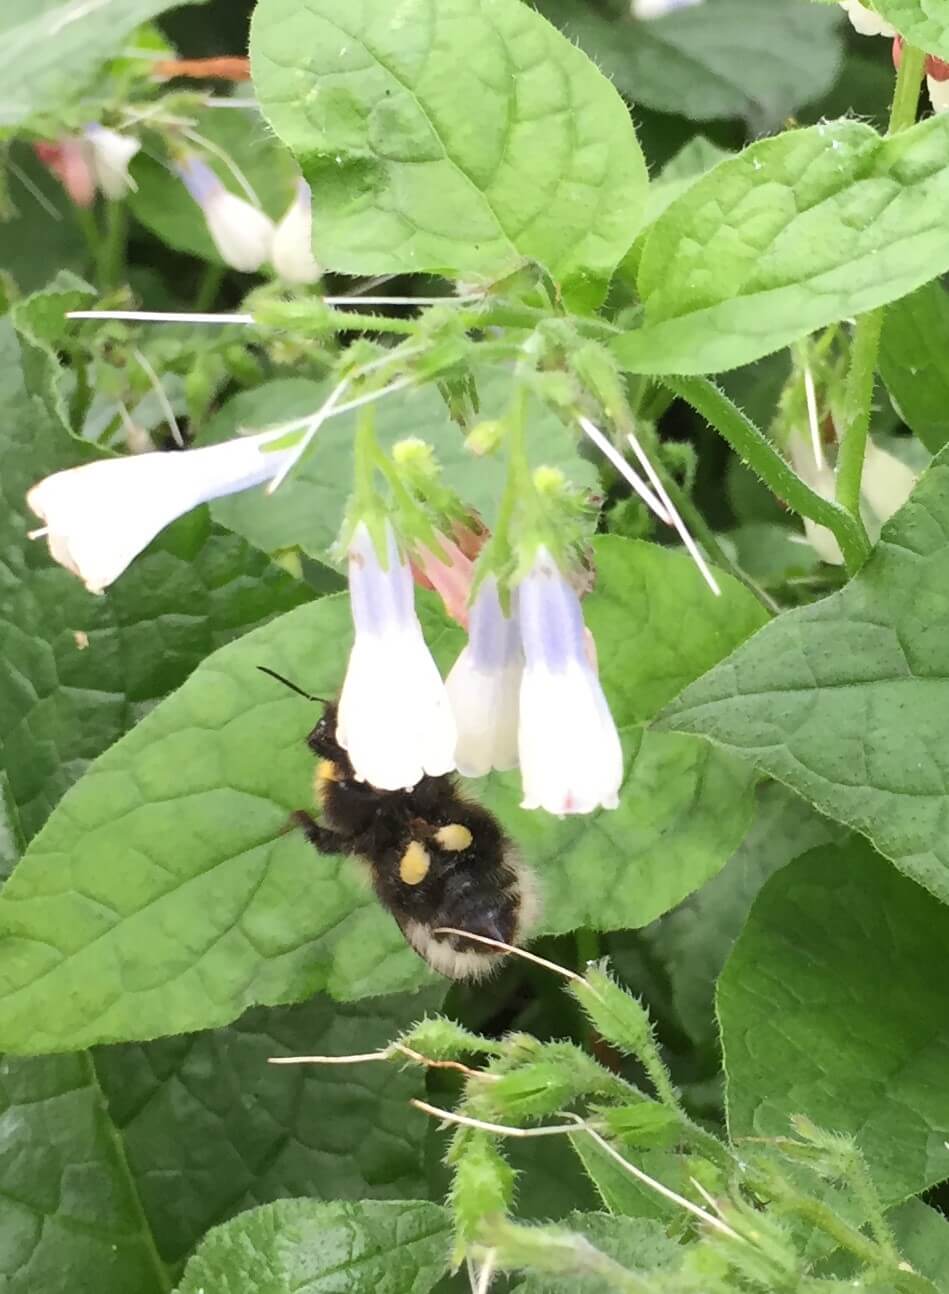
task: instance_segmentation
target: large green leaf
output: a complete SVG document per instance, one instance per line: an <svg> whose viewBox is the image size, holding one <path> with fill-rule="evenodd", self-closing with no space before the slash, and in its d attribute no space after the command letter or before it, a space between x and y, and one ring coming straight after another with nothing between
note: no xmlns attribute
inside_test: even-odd
<svg viewBox="0 0 949 1294"><path fill-rule="evenodd" d="M719 982L718 1005L726 1067L729 1128L733 1137L788 1135L790 1116L802 1113L824 1128L854 1134L886 1202L896 1202L949 1176L949 1092L943 1079L949 1064L949 1033L942 968L949 939L949 910L875 854L865 841L846 846L817 848L771 877L761 892Z"/></svg>
<svg viewBox="0 0 949 1294"><path fill-rule="evenodd" d="M892 304L885 314L879 358L880 372L899 414L930 451L935 453L949 441L949 296L940 283L936 281Z"/></svg>
<svg viewBox="0 0 949 1294"><path fill-rule="evenodd" d="M283 1200L251 1210L209 1233L188 1264L177 1294L250 1294L289 1294L427 1294L448 1268L451 1218L442 1207L421 1201L346 1203Z"/></svg>
<svg viewBox="0 0 949 1294"><path fill-rule="evenodd" d="M713 1004L716 981L761 886L776 871L813 846L842 838L843 829L814 812L806 803L777 783L768 783L759 792L757 817L745 840L723 870L687 900L642 933L665 971L677 1016L696 1046L708 1045L718 1036Z"/></svg>
<svg viewBox="0 0 949 1294"><path fill-rule="evenodd" d="M401 1069L382 1063L359 1066L272 1066L267 1057L306 1054L345 1055L379 1050L427 1012L437 1011L445 990L438 986L421 994L397 995L356 1004L336 1004L321 995L292 1008L255 1009L225 1029L139 1045L99 1048L93 1054L112 1121L161 1258L170 1265L181 1264L209 1228L253 1205L301 1195L326 1199L405 1198L427 1194L422 1160L428 1120L409 1106L410 1098L424 1096L424 1074L419 1068Z"/></svg>
<svg viewBox="0 0 949 1294"><path fill-rule="evenodd" d="M297 170L288 153L265 127L258 114L245 110L208 109L194 114L195 131L214 145L236 165L259 199L263 210L276 221L284 214L295 195ZM138 188L129 199L135 216L169 246L218 264L224 264L210 237L200 208L187 191L180 179L157 161L143 152L133 161L132 174ZM217 153L206 152L196 143L195 151L201 153L228 189L242 197L246 196L231 170Z"/></svg>
<svg viewBox="0 0 949 1294"><path fill-rule="evenodd" d="M297 834L282 834L289 810L311 803L312 759L302 740L314 720L312 708L256 671L264 663L326 696L338 688L352 636L346 598L330 597L291 613L213 654L180 689L107 753L62 802L0 895L0 1041L13 1050L60 1049L99 1040L145 1037L226 1023L248 1005L301 998L322 987L347 998L413 987L426 973L351 861L316 855ZM719 755L695 738L643 733L639 724L680 687L760 625L765 613L743 587L724 576L724 597L714 602L688 558L644 544L609 538L598 542L599 585L587 602L588 619L598 637L604 682L630 755L620 810L568 821L514 808L520 791L510 775L487 784L483 798L499 813L537 874L546 906L544 930L642 925L669 908L719 869L740 841L752 813L751 774L743 762ZM423 620L436 657L446 666L458 649L460 633L424 598Z"/></svg>
<svg viewBox="0 0 949 1294"><path fill-rule="evenodd" d="M615 340L613 350L632 372L693 374L733 368L778 349L828 323L845 319L902 296L949 268L949 228L939 215L949 199L949 117L937 116L891 138L881 138L870 127L852 120L823 123L759 142L714 169L667 208L648 234L640 265L639 286L645 309L644 326Z"/></svg>
<svg viewBox="0 0 949 1294"><path fill-rule="evenodd" d="M9 320L0 322L0 396L4 411L0 442L0 650L6 668L0 674L0 727L9 793L27 838L37 830L53 805L87 765L162 696L176 688L205 655L243 631L307 599L308 592L242 540L213 527L202 509L169 529L104 597L91 596L74 576L52 562L43 543L28 541L25 533L39 522L25 505L25 491L43 475L88 460L88 448L70 439L50 407L55 396L30 393L21 363L28 360L38 383L47 375L40 351L17 339Z"/></svg>
<svg viewBox="0 0 949 1294"><path fill-rule="evenodd" d="M805 0L787 0L779 4L750 0L710 0L654 20L611 19L584 0L541 0L540 10L581 45L628 99L644 107L701 121L742 116L757 130L772 128L802 105L821 96L830 88L839 69L842 47L835 30L841 24L839 11L823 11Z"/></svg>
<svg viewBox="0 0 949 1294"><path fill-rule="evenodd" d="M680 1245L669 1237L661 1224L647 1219L617 1216L601 1213L571 1212L557 1231L563 1228L586 1241L615 1262L638 1274L676 1265L681 1253ZM550 1271L542 1276L534 1274L515 1287L514 1294L609 1294L618 1288L615 1283L596 1276L571 1274L557 1275Z"/></svg>
<svg viewBox="0 0 949 1294"><path fill-rule="evenodd" d="M356 416L354 412L331 420L321 428L312 448L275 496L253 490L213 502L211 516L267 552L298 545L311 555L323 559L340 530L353 479L353 445ZM385 447L406 436L420 437L434 446L447 483L492 525L503 490L506 467L502 459L490 455L477 460L465 449L463 433L449 415L444 400L435 388L428 384L418 391L406 391L379 404L375 422L376 435ZM233 397L209 424L201 443L227 439L239 433L291 420L318 409L330 391L320 384L303 378L281 378ZM579 455L577 438L546 406L531 404L526 446L532 463L559 467L570 482L582 489L593 488L598 480L595 466ZM503 369L485 369L478 372L480 415L486 418L501 416L510 400L511 376Z"/></svg>
<svg viewBox="0 0 949 1294"><path fill-rule="evenodd" d="M823 812L869 836L880 852L943 900L949 901L949 801L945 734L949 725L949 647L944 629L949 603L946 574L949 562L949 451L943 451L924 475L904 508L884 527L878 547L860 574L838 593L818 603L785 613L682 694L659 723L662 728L703 734L732 753L740 753L805 796Z"/></svg>
<svg viewBox="0 0 949 1294"><path fill-rule="evenodd" d="M944 0L874 0L874 8L894 26L906 41L944 59L949 59L949 8Z"/></svg>
<svg viewBox="0 0 949 1294"><path fill-rule="evenodd" d="M121 51L130 32L137 26L182 3L196 3L202 0L98 0L80 5L74 0L34 0L28 6L17 2L4 5L0 21L0 128L16 126L38 112L56 113L84 88L99 66Z"/></svg>
<svg viewBox="0 0 949 1294"><path fill-rule="evenodd" d="M503 275L528 259L542 263L572 296L595 301L637 232L646 193L646 170L625 104L585 55L521 0L360 0L313 0L304 8L294 0L261 0L254 14L251 49L255 85L264 114L301 163L317 197L313 247L319 260L333 270L370 274L433 270L462 274Z"/></svg>

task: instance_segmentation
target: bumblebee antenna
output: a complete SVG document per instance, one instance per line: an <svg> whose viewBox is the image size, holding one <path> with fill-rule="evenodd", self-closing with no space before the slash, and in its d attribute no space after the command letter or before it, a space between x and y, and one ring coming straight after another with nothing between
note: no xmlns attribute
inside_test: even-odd
<svg viewBox="0 0 949 1294"><path fill-rule="evenodd" d="M291 690L307 700L320 703L324 705L330 704L326 698L321 697L307 693L289 680L272 669L268 667L257 665L257 669L279 681Z"/></svg>

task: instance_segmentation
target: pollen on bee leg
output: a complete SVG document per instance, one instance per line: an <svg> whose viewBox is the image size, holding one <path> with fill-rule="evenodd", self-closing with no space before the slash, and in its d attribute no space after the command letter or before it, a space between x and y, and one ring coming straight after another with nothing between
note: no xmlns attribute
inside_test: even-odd
<svg viewBox="0 0 949 1294"><path fill-rule="evenodd" d="M399 875L403 883L414 886L421 883L429 871L430 863L430 857L425 847L416 840L412 840L407 847L399 863Z"/></svg>
<svg viewBox="0 0 949 1294"><path fill-rule="evenodd" d="M449 823L435 832L434 838L443 849L453 852L466 849L471 845L473 838L471 831L464 825L456 823Z"/></svg>
<svg viewBox="0 0 949 1294"><path fill-rule="evenodd" d="M332 760L324 759L319 762L317 770L317 776L319 781L339 781L339 771L335 763Z"/></svg>

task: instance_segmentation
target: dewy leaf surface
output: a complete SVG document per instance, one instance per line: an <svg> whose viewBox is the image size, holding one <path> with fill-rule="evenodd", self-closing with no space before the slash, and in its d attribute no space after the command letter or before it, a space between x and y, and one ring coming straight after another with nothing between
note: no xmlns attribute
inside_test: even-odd
<svg viewBox="0 0 949 1294"><path fill-rule="evenodd" d="M345 1203L283 1200L247 1212L209 1233L188 1264L177 1294L246 1294L250 1290L268 1294L415 1294L427 1294L448 1269L451 1222L446 1209L423 1201Z"/></svg>
<svg viewBox="0 0 949 1294"><path fill-rule="evenodd" d="M761 0L709 0L648 21L622 20L604 14L584 0L541 0L540 11L581 45L626 97L642 107L699 120L744 117L756 132L776 126L793 111L828 91L838 71L842 52L839 11L825 11L806 0L784 0L779 4L762 4Z"/></svg>
<svg viewBox="0 0 949 1294"><path fill-rule="evenodd" d="M897 1202L943 1180L949 1173L949 1091L943 1079L949 1065L949 1022L945 1009L944 953L949 942L949 910L875 854L866 842L856 841L844 847L819 847L778 872L763 888L719 982L718 1007L725 1057L729 1129L733 1137L789 1135L791 1115L805 1114L821 1127L854 1135L886 1202Z"/></svg>
<svg viewBox="0 0 949 1294"><path fill-rule="evenodd" d="M309 592L241 539L211 526L206 510L199 510L164 533L108 593L99 598L88 593L74 576L51 560L44 542L29 541L25 534L40 522L25 504L26 491L42 476L89 460L87 448L72 440L52 412L53 392L31 391L22 368L27 360L39 383L46 371L42 354L16 336L9 321L0 321L0 399L4 413L0 434L0 652L6 668L0 671L0 727L8 788L26 838L34 834L63 793L93 758L117 739L158 699L178 686L205 655L243 631L307 599Z"/></svg>
<svg viewBox="0 0 949 1294"><path fill-rule="evenodd" d="M440 270L458 274L501 275L529 259L542 263L572 296L595 301L638 230L647 184L645 166L624 101L581 51L519 0L296 0L261 0L253 17L251 52L255 86L264 115L301 162L318 198L313 244L318 260L333 270L369 274Z"/></svg>
<svg viewBox="0 0 949 1294"><path fill-rule="evenodd" d="M758 769L788 784L828 815L867 835L879 851L943 901L949 902L949 658L949 581L949 451L943 450L923 476L909 500L883 529L881 540L864 569L842 591L815 604L783 614L682 694L661 719L659 728L703 734L728 751L751 759Z"/></svg>
<svg viewBox="0 0 949 1294"><path fill-rule="evenodd" d="M376 901L354 861L317 855L298 835L282 833L290 810L312 804L313 761L303 742L316 711L255 669L262 663L324 696L338 689L352 635L346 598L330 596L279 619L210 656L183 687L105 754L61 804L0 895L0 1043L10 1049L57 1050L94 1041L147 1037L226 1023L251 1004L293 1000L325 987L334 996L355 997L415 987L427 973ZM600 583L585 605L600 645L602 677L630 756L620 810L567 821L515 808L520 791L511 776L472 789L499 813L535 872L546 904L543 930L645 925L715 873L733 852L750 821L752 776L747 766L693 738L643 733L639 725L684 684L760 625L765 614L748 592L726 576L723 599L714 601L687 557L613 537L596 543ZM428 639L443 668L451 663L461 637L425 599L420 601Z"/></svg>
<svg viewBox="0 0 949 1294"><path fill-rule="evenodd" d="M885 313L879 358L880 373L900 416L931 452L936 453L949 441L949 295L939 281L935 281L891 305Z"/></svg>
<svg viewBox="0 0 949 1294"><path fill-rule="evenodd" d="M16 126L38 112L59 110L82 89L101 64L121 51L129 33L137 26L182 3L199 3L203 0L91 0L33 0L28 5L12 0L0 14L0 128Z"/></svg>
<svg viewBox="0 0 949 1294"><path fill-rule="evenodd" d="M891 138L882 138L867 125L851 120L823 123L755 143L734 159L723 162L669 206L647 235L639 272L639 288L645 309L644 326L615 340L611 346L622 363L633 372L694 374L730 369L772 352L820 327L895 300L949 269L949 225L941 218L949 199L949 116L935 116Z"/></svg>

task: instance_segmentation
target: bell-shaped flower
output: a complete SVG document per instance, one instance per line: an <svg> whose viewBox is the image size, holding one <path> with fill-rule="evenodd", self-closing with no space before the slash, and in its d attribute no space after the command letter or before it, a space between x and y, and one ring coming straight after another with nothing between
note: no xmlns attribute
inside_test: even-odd
<svg viewBox="0 0 949 1294"><path fill-rule="evenodd" d="M293 450L263 451L264 444L276 438L274 431L228 441L214 446L182 452L150 452L129 457L102 460L56 473L41 481L26 493L28 505L46 523L33 537L46 536L52 557L80 578L91 593L102 593L168 523L203 502L256 485L273 477Z"/></svg>
<svg viewBox="0 0 949 1294"><path fill-rule="evenodd" d="M938 114L949 110L949 63L930 55L926 61L926 80L929 97L934 113Z"/></svg>
<svg viewBox="0 0 949 1294"><path fill-rule="evenodd" d="M357 524L348 551L349 585L355 637L338 706L337 739L348 753L356 775L378 789L395 790L415 786L425 774L440 776L455 768L456 729L443 680L425 642L415 610L411 569L399 554L392 526L385 525L386 560L381 561L366 523Z"/></svg>
<svg viewBox="0 0 949 1294"><path fill-rule="evenodd" d="M180 162L177 169L190 195L201 208L212 240L225 263L242 272L255 272L271 255L275 225L264 212L226 189L210 167L197 157L189 157Z"/></svg>
<svg viewBox="0 0 949 1294"><path fill-rule="evenodd" d="M701 0L631 0L630 11L633 17L640 20L650 20L663 17L680 9L691 7L704 2Z"/></svg>
<svg viewBox="0 0 949 1294"><path fill-rule="evenodd" d="M493 769L506 770L517 766L519 697L524 665L518 623L503 613L495 578L489 575L480 584L470 611L469 640L448 675L446 685L457 729L456 766L463 775L481 777Z"/></svg>
<svg viewBox="0 0 949 1294"><path fill-rule="evenodd" d="M892 37L896 35L896 29L888 22L873 10L859 0L839 0L840 6L846 12L853 27L859 34L867 36L881 36Z"/></svg>
<svg viewBox="0 0 949 1294"><path fill-rule="evenodd" d="M309 284L319 279L322 271L313 256L311 247L312 227L311 193L309 185L301 178L297 184L296 194L285 214L277 223L273 235L271 261L278 275L290 284Z"/></svg>
<svg viewBox="0 0 949 1294"><path fill-rule="evenodd" d="M96 179L89 148L85 139L80 136L66 136L58 142L38 141L33 145L36 156L59 180L73 203L81 207L88 207L95 201Z"/></svg>
<svg viewBox="0 0 949 1294"><path fill-rule="evenodd" d="M441 534L438 539L442 557L437 556L422 544L417 545L413 555L412 568L415 581L422 587L434 589L440 595L447 614L464 627L468 628L468 603L474 575L474 564L452 540Z"/></svg>
<svg viewBox="0 0 949 1294"><path fill-rule="evenodd" d="M554 814L588 813L599 807L615 809L623 776L623 757L618 733L598 678L589 657L578 595L545 546L537 549L530 571L517 587L517 615L526 664L520 689L519 754L524 794L522 808L543 808Z"/></svg>
<svg viewBox="0 0 949 1294"><path fill-rule="evenodd" d="M134 185L129 173L129 164L140 149L141 143L136 139L94 123L86 128L85 136L90 148L93 169L97 185L106 197L112 200L122 200Z"/></svg>

